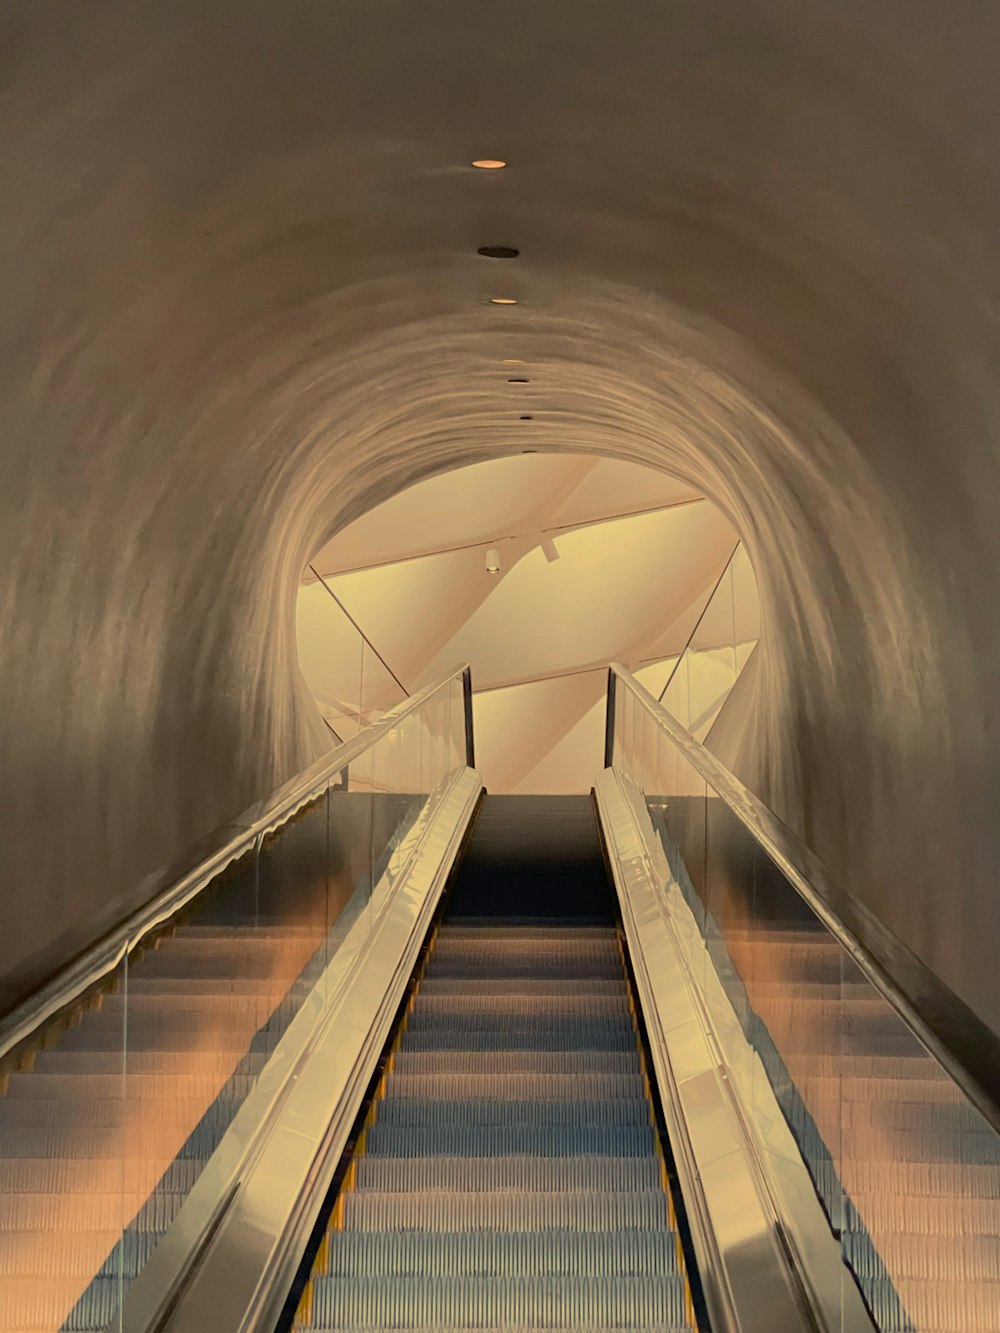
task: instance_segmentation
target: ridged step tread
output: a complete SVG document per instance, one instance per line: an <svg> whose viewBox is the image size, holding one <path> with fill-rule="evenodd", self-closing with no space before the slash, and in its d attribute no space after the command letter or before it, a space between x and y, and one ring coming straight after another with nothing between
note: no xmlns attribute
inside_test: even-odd
<svg viewBox="0 0 1000 1333"><path fill-rule="evenodd" d="M570 1325L529 1326L519 1325L516 1333L608 1333L607 1324ZM614 1333L690 1333L690 1325L686 1323L680 1326L674 1324L666 1325L616 1326ZM401 1333L442 1333L439 1324L413 1323L402 1323L392 1326ZM296 1333L323 1333L329 1325L295 1322ZM354 1326L339 1325L337 1333L372 1333L371 1324ZM450 1326L447 1333L481 1333L483 1325ZM12 1333L50 1333L50 1330L18 1329ZM953 1333L962 1333L961 1329Z"/></svg>
<svg viewBox="0 0 1000 1333"><path fill-rule="evenodd" d="M487 981L469 977L452 978L430 974L422 979L420 989L422 1001L441 996L463 996L473 1003L478 1003L479 997L503 997L508 995L522 997L594 997L605 996L626 1001L620 977L552 980L544 977L532 976L511 979L493 978Z"/></svg>
<svg viewBox="0 0 1000 1333"><path fill-rule="evenodd" d="M584 1098L513 1100L460 1099L436 1100L401 1097L392 1095L377 1103L375 1124L382 1128L390 1126L408 1130L456 1130L533 1129L540 1132L556 1129L570 1133L582 1130L613 1128L622 1131L651 1125L650 1105L645 1098L590 1100Z"/></svg>
<svg viewBox="0 0 1000 1333"><path fill-rule="evenodd" d="M532 1026L527 1023L518 1028L482 1027L454 1031L440 1025L428 1026L411 1024L407 1032L407 1046L409 1051L467 1051L471 1045L478 1051L524 1051L553 1052L571 1051L590 1052L596 1051L623 1052L634 1050L634 1036L627 1026L601 1025L597 1032L581 1032L578 1026L571 1024L557 1026L553 1024Z"/></svg>
<svg viewBox="0 0 1000 1333"><path fill-rule="evenodd" d="M536 1102L575 1099L592 1101L605 1100L643 1100L646 1086L640 1073L618 1075L603 1073L439 1073L415 1074L395 1072L385 1101L418 1099L460 1101L475 1099L497 1101L504 1097L517 1101L530 1099Z"/></svg>
<svg viewBox="0 0 1000 1333"><path fill-rule="evenodd" d="M579 1275L571 1277L479 1277L315 1278L312 1295L313 1320L329 1330L358 1325L384 1329L406 1327L408 1323L430 1323L444 1329L467 1323L478 1328L520 1329L526 1325L570 1322L575 1328L592 1322L605 1329L630 1324L678 1329L688 1328L685 1310L686 1289L681 1277L644 1276L592 1277Z"/></svg>
<svg viewBox="0 0 1000 1333"><path fill-rule="evenodd" d="M366 1192L412 1193L491 1194L499 1191L528 1195L566 1192L587 1196L613 1192L620 1195L658 1193L662 1183L660 1162L654 1158L549 1158L527 1157L463 1158L396 1158L361 1156L356 1163L355 1189L358 1197Z"/></svg>
<svg viewBox="0 0 1000 1333"><path fill-rule="evenodd" d="M667 1199L661 1187L621 1194L578 1190L485 1193L428 1191L424 1193L349 1191L342 1196L344 1230L446 1231L492 1229L498 1232L565 1229L611 1233L626 1230L672 1230L672 1222Z"/></svg>
<svg viewBox="0 0 1000 1333"><path fill-rule="evenodd" d="M524 1278L545 1277L677 1276L679 1272L677 1249L670 1236L658 1231L624 1230L617 1233L614 1246L608 1244L606 1235L574 1229L499 1233L488 1229L457 1232L411 1233L354 1230L331 1232L327 1239L324 1278L420 1276L427 1277L502 1277L515 1273Z"/></svg>
<svg viewBox="0 0 1000 1333"><path fill-rule="evenodd" d="M543 1075L547 1073L569 1076L597 1074L622 1077L636 1074L637 1068L634 1046L628 1050L602 1051L576 1050L564 1052L525 1049L518 1051L499 1050L481 1051L462 1049L447 1051L430 1048L425 1050L400 1049L393 1058L393 1077L406 1074L475 1075L485 1074L498 1077Z"/></svg>
<svg viewBox="0 0 1000 1333"><path fill-rule="evenodd" d="M471 995L467 991L444 995L432 991L426 994L421 990L419 1016L455 1024L474 1017L478 1019L518 1017L557 1018L561 1020L613 1019L627 1023L629 1019L627 998L619 986L616 993L542 994L509 993L502 995Z"/></svg>
<svg viewBox="0 0 1000 1333"><path fill-rule="evenodd" d="M477 981L494 978L500 980L529 979L558 979L578 981L588 979L603 981L614 977L621 964L614 958L580 958L552 955L541 959L522 957L509 961L493 956L485 956L478 958L461 957L438 964L429 973L432 979L467 979Z"/></svg>
<svg viewBox="0 0 1000 1333"><path fill-rule="evenodd" d="M516 1155L546 1157L587 1156L616 1157L637 1157L655 1154L655 1132L651 1124L636 1126L512 1126L465 1127L439 1126L399 1127L376 1122L367 1133L366 1153L400 1157L452 1156L507 1156Z"/></svg>

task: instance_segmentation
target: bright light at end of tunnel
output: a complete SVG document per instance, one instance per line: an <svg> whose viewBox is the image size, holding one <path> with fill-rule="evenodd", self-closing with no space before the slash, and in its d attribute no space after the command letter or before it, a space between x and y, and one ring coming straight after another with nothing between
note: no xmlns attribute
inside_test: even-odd
<svg viewBox="0 0 1000 1333"><path fill-rule="evenodd" d="M471 164L475 168L485 170L498 170L504 168L508 165L505 160L497 159L483 159L474 159Z"/></svg>

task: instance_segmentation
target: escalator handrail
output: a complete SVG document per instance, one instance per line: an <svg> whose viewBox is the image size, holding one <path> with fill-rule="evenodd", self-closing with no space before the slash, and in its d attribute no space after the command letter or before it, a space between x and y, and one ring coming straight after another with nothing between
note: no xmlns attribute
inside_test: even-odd
<svg viewBox="0 0 1000 1333"><path fill-rule="evenodd" d="M1000 1038L857 899L840 886L813 851L764 803L636 681L623 665L609 664L605 766L613 767L615 735L616 690L625 687L711 789L725 802L866 977L898 1014L901 1020L996 1132L1000 1133Z"/></svg>
<svg viewBox="0 0 1000 1333"><path fill-rule="evenodd" d="M437 693L461 679L464 697L465 763L474 766L471 702L471 668L464 663L383 714L351 740L340 744L235 818L195 843L182 859L146 878L132 897L143 905L0 1019L0 1060L29 1037L42 1025L116 969L151 931L161 926L194 899L222 871L308 803L331 777L346 769L383 736Z"/></svg>

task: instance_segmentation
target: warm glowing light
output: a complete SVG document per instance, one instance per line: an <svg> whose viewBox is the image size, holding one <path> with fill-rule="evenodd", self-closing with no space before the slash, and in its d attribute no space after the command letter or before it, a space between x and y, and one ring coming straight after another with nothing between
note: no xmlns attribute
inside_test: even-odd
<svg viewBox="0 0 1000 1333"><path fill-rule="evenodd" d="M519 366L525 364L524 360L513 358L501 360L501 364L507 366Z"/></svg>
<svg viewBox="0 0 1000 1333"><path fill-rule="evenodd" d="M486 553L486 572L492 575L497 575L500 571L500 558L498 549L494 547L490 547Z"/></svg>
<svg viewBox="0 0 1000 1333"><path fill-rule="evenodd" d="M505 160L495 159L476 159L470 164L474 167L483 170L498 170L504 168L508 165Z"/></svg>
<svg viewBox="0 0 1000 1333"><path fill-rule="evenodd" d="M517 298L507 297L494 297L490 299L490 303L496 305L514 305L518 304Z"/></svg>

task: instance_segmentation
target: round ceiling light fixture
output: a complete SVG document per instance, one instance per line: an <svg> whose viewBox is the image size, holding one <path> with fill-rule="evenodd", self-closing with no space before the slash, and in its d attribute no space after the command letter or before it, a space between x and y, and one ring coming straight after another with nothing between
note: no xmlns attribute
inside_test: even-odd
<svg viewBox="0 0 1000 1333"><path fill-rule="evenodd" d="M517 248L505 245L486 245L479 248L477 253L483 257L488 257L496 259L514 259L518 257L520 252Z"/></svg>
<svg viewBox="0 0 1000 1333"><path fill-rule="evenodd" d="M473 160L471 164L473 167L482 170L497 170L505 168L508 164L506 160L482 158Z"/></svg>
<svg viewBox="0 0 1000 1333"><path fill-rule="evenodd" d="M519 303L517 298L509 297L494 297L489 299L489 303L493 305L509 306L516 305Z"/></svg>
<svg viewBox="0 0 1000 1333"><path fill-rule="evenodd" d="M486 552L486 573L493 575L497 575L500 571L500 557L498 548L494 547L490 547Z"/></svg>

